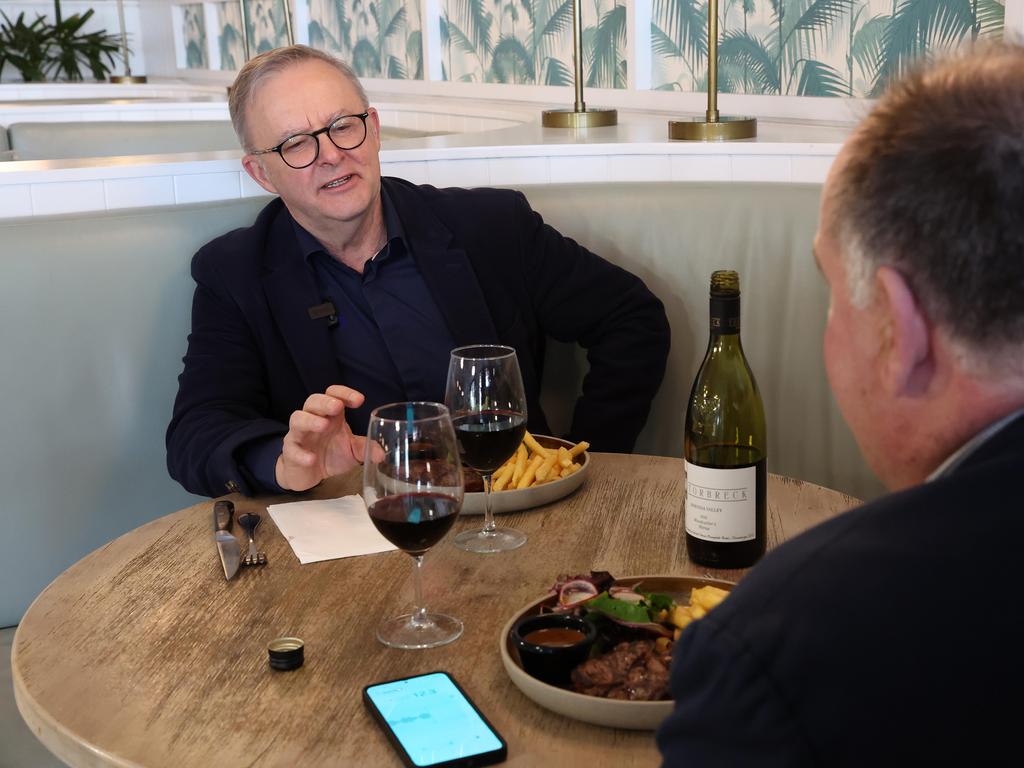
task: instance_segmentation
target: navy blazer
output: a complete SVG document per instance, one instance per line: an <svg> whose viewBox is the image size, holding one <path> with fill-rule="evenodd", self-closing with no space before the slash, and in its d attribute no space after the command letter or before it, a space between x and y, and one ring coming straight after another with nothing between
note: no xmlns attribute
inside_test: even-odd
<svg viewBox="0 0 1024 768"><path fill-rule="evenodd" d="M663 376L669 345L669 328L662 304L637 277L593 254L545 224L520 192L492 189L438 189L388 177L382 180L399 216L416 263L457 344L502 343L517 349L527 397L531 431L549 433L539 401L546 336L586 347L589 366L573 415L569 438L589 440L594 450L630 452ZM307 309L322 302L313 271L300 253L290 218L279 198L263 208L253 226L228 233L207 244L193 257L192 274L196 282L191 331L167 439L169 473L191 492L212 496L234 491L250 494L265 491L236 457L250 441L286 433L289 416L312 394L344 382L325 320L311 320Z"/></svg>
<svg viewBox="0 0 1024 768"><path fill-rule="evenodd" d="M1022 613L1024 514L1019 484L1024 474L1024 419L1018 418L986 441L947 475L849 511L780 546L748 574L724 603L684 631L672 654L672 689L676 707L656 736L666 766L912 766L1005 764L1016 754L1024 675L1024 617Z"/></svg>

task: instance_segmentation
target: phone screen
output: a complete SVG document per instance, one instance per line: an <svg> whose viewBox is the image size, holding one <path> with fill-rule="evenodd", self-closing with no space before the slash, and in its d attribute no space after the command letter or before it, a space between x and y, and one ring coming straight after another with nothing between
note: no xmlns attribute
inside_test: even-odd
<svg viewBox="0 0 1024 768"><path fill-rule="evenodd" d="M506 747L504 743L447 673L437 672L368 686L363 694L415 766L428 766L447 763L458 764L465 759L467 765L484 765L504 759ZM493 757L487 760L471 758L486 755Z"/></svg>

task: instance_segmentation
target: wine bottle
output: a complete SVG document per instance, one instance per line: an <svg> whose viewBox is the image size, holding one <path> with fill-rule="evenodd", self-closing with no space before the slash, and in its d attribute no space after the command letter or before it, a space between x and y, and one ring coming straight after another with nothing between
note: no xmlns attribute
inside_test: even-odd
<svg viewBox="0 0 1024 768"><path fill-rule="evenodd" d="M707 350L691 390L685 419L684 448L686 487L684 508L687 549L691 561L714 568L741 568L751 566L764 554L766 542L766 431L763 405L756 381L745 357L740 340L740 300L739 277L736 271L724 270L713 272L710 283L710 335Z"/></svg>

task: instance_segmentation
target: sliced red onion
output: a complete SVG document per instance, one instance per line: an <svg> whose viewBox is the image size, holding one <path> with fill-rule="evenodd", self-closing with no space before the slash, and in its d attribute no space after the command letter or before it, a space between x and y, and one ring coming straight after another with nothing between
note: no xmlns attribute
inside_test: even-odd
<svg viewBox="0 0 1024 768"><path fill-rule="evenodd" d="M565 608L573 608L597 596L598 592L597 588L592 582L580 579L569 581L561 586L558 599L560 607Z"/></svg>
<svg viewBox="0 0 1024 768"><path fill-rule="evenodd" d="M644 596L636 592L632 588L626 587L620 587L614 586L609 589L609 595L613 598L634 604L639 604L644 600Z"/></svg>

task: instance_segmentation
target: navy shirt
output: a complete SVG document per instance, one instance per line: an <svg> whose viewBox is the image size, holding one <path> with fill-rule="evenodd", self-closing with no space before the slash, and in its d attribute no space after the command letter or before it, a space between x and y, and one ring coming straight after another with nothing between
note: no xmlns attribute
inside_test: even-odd
<svg viewBox="0 0 1024 768"><path fill-rule="evenodd" d="M370 412L380 405L396 401L419 400L443 402L450 351L455 346L452 335L412 256L401 222L383 187L381 195L387 242L360 273L330 256L316 238L292 219L300 251L313 272L323 301L334 304L338 321L330 330L341 373L338 383L356 389L367 397L362 407L346 410L346 420L355 434L366 434ZM257 441L245 447L241 463L265 486L276 490L275 469L284 436Z"/></svg>

